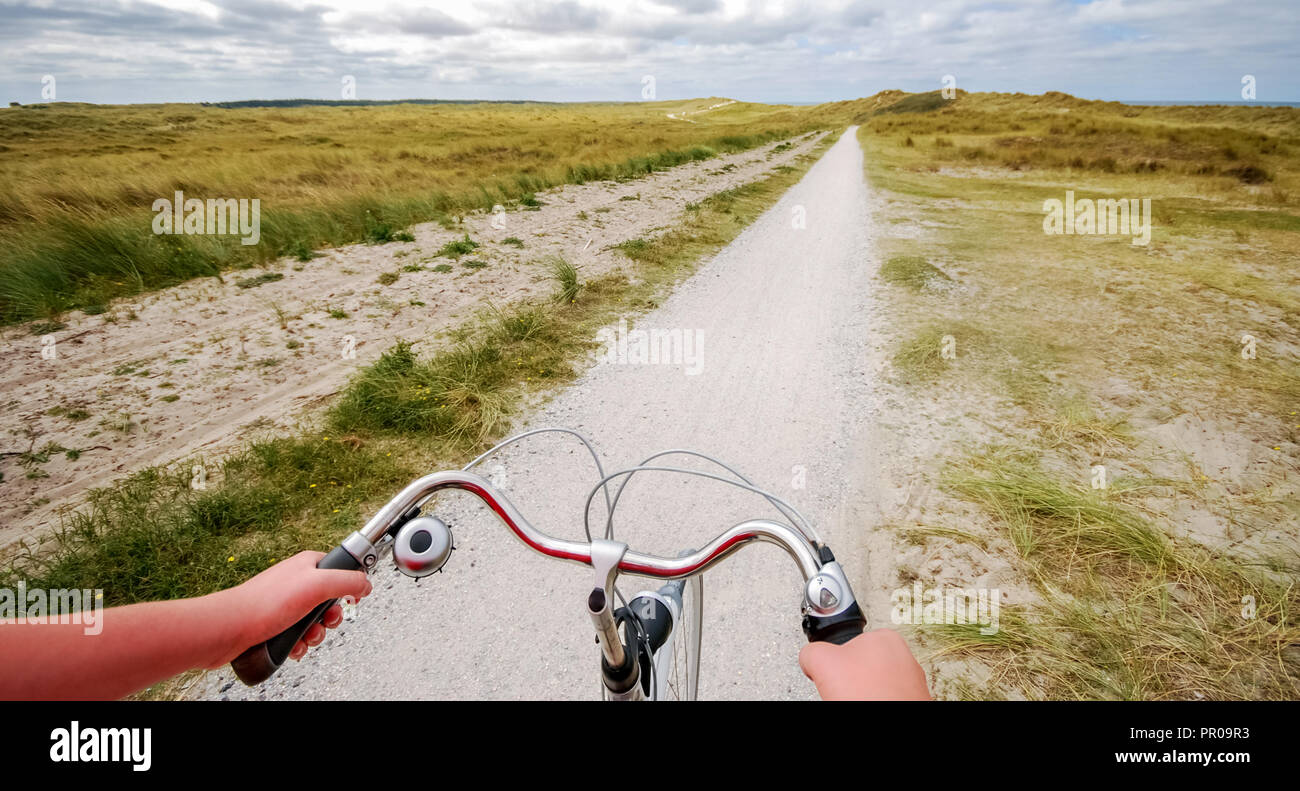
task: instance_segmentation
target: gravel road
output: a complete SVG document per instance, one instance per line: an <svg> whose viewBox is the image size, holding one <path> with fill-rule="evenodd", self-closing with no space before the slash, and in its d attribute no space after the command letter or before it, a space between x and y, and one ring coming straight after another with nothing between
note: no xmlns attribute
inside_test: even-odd
<svg viewBox="0 0 1300 791"><path fill-rule="evenodd" d="M836 552L878 623L884 613L881 580L870 580L869 528L893 490L879 464L880 444L874 441L881 397L873 385L879 362L871 287L875 266L869 198L854 128L850 128L781 200L676 290L660 308L635 320L634 329L682 330L701 343L702 358L675 364L596 363L579 381L537 408L520 429L554 425L578 429L594 441L609 470L627 467L658 450L688 447L715 455L802 509ZM196 688L198 696L237 699L597 699L598 653L583 603L593 581L590 569L541 557L521 545L471 495L443 495L436 511L454 526L457 548L444 572L416 584L385 565L376 575L374 593L302 663L290 663L259 689L246 689L226 670L211 673ZM806 699L816 692L798 669L800 576L782 549L762 544L746 548L706 575L700 699ZM616 537L639 550L668 555L699 545L741 519L772 514L761 498L701 479L645 473L630 486L620 507ZM524 440L484 467L537 527L559 536L582 538L581 506L596 477L592 461L574 440L555 434ZM619 585L627 595L655 584L626 577Z"/></svg>

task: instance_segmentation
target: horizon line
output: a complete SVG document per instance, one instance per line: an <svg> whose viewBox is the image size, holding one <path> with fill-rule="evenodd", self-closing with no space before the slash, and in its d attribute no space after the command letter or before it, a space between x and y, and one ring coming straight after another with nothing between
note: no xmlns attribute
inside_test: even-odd
<svg viewBox="0 0 1300 791"><path fill-rule="evenodd" d="M321 105L352 106L415 103L476 104L649 104L694 101L713 98L730 99L738 103L778 106L812 106L857 101L890 91L913 95L938 92L934 91L909 92L898 89L883 89L873 94L844 99L765 101L738 99L719 95L650 100L584 99L555 100L549 99L511 98L505 99L469 98L406 97L399 99L327 99L304 97L276 98L251 98L227 100L166 100L143 102L126 102L75 100L44 101L24 103L14 100L8 102L7 107L29 107L78 104L97 106L142 106L175 104L204 106L251 105L270 103L300 102ZM1055 90L1033 93L1018 91L967 91L963 89L960 93L1040 96L1055 93L1088 102L1109 102L1139 106L1260 106L1265 107L1300 106L1300 99L1256 100L1203 98L1199 99L1089 98ZM0 110L7 106L0 103Z"/></svg>

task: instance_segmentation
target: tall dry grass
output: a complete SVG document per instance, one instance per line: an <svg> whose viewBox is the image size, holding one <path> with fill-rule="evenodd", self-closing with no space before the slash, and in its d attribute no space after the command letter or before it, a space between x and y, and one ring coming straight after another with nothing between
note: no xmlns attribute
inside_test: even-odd
<svg viewBox="0 0 1300 791"><path fill-rule="evenodd" d="M468 104L227 108L201 105L101 106L62 104L13 108L0 113L0 322L53 316L67 309L100 306L112 298L286 256L308 257L314 249L362 241L384 242L408 225L513 202L556 184L634 178L680 164L748 148L813 126L817 122L789 108L733 104L688 123L666 117L691 102L627 104ZM261 200L261 242L243 246L235 236L154 235L152 203L179 191L188 198L255 198Z"/></svg>

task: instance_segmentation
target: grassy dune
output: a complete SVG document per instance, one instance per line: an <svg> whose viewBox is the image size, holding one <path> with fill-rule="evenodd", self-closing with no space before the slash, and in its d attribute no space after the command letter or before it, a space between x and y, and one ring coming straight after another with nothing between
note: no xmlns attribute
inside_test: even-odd
<svg viewBox="0 0 1300 791"><path fill-rule="evenodd" d="M408 225L511 202L557 184L634 177L682 163L746 148L811 127L809 116L781 107L737 103L697 117L708 122L688 123L668 118L667 113L709 105L710 99L691 102L616 104L477 104L240 108L191 105L94 106L70 104L36 105L0 111L0 322L50 318L75 307L96 310L113 298L287 256L308 257L318 248L362 241L386 242ZM189 198L258 198L261 202L261 242L245 247L234 237L153 235L151 204L180 190Z"/></svg>
<svg viewBox="0 0 1300 791"><path fill-rule="evenodd" d="M929 94L861 112L868 179L891 202L881 215L885 237L881 273L898 333L894 373L920 404L969 403L962 424L990 432L952 445L928 472L941 491L922 524L901 527L943 557L959 542L972 543L1007 565L1035 596L1006 603L997 635L958 625L917 628L937 658L964 656L984 671L954 680L948 694L970 697L1208 699L1300 697L1300 381L1300 109L1234 107L1135 107L1049 96L964 94L950 102ZM1134 245L1132 235L1056 236L1043 233L1044 200L1065 198L1066 189L1088 198L1150 198L1153 214L1150 244ZM1194 451L1185 456L1152 441L1172 434ZM1218 442L1238 470L1219 470L1211 463ZM1257 357L1243 358L1241 336L1257 337ZM1092 486L1097 465L1109 474L1105 488ZM955 343L956 358L940 353L945 336Z"/></svg>

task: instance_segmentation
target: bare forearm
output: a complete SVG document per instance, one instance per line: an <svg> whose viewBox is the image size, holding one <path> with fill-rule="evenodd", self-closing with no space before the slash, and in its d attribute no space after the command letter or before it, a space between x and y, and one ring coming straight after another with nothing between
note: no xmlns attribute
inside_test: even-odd
<svg viewBox="0 0 1300 791"><path fill-rule="evenodd" d="M280 634L321 603L343 598L355 601L369 594L372 587L364 572L315 568L323 553L304 551L267 569L239 586L194 599L141 604L107 610L98 614L102 630L89 629L84 624L37 624L0 621L0 699L116 699L192 668L216 668L234 659L246 648ZM325 638L325 630L342 622L342 609L336 605L302 635L288 656L297 660Z"/></svg>
<svg viewBox="0 0 1300 791"><path fill-rule="evenodd" d="M99 614L103 631L92 635L83 624L37 624L0 621L0 685L0 699L116 699L190 669L215 666L239 652L244 637L240 623L225 594L218 593L198 598L139 604L105 610Z"/></svg>

